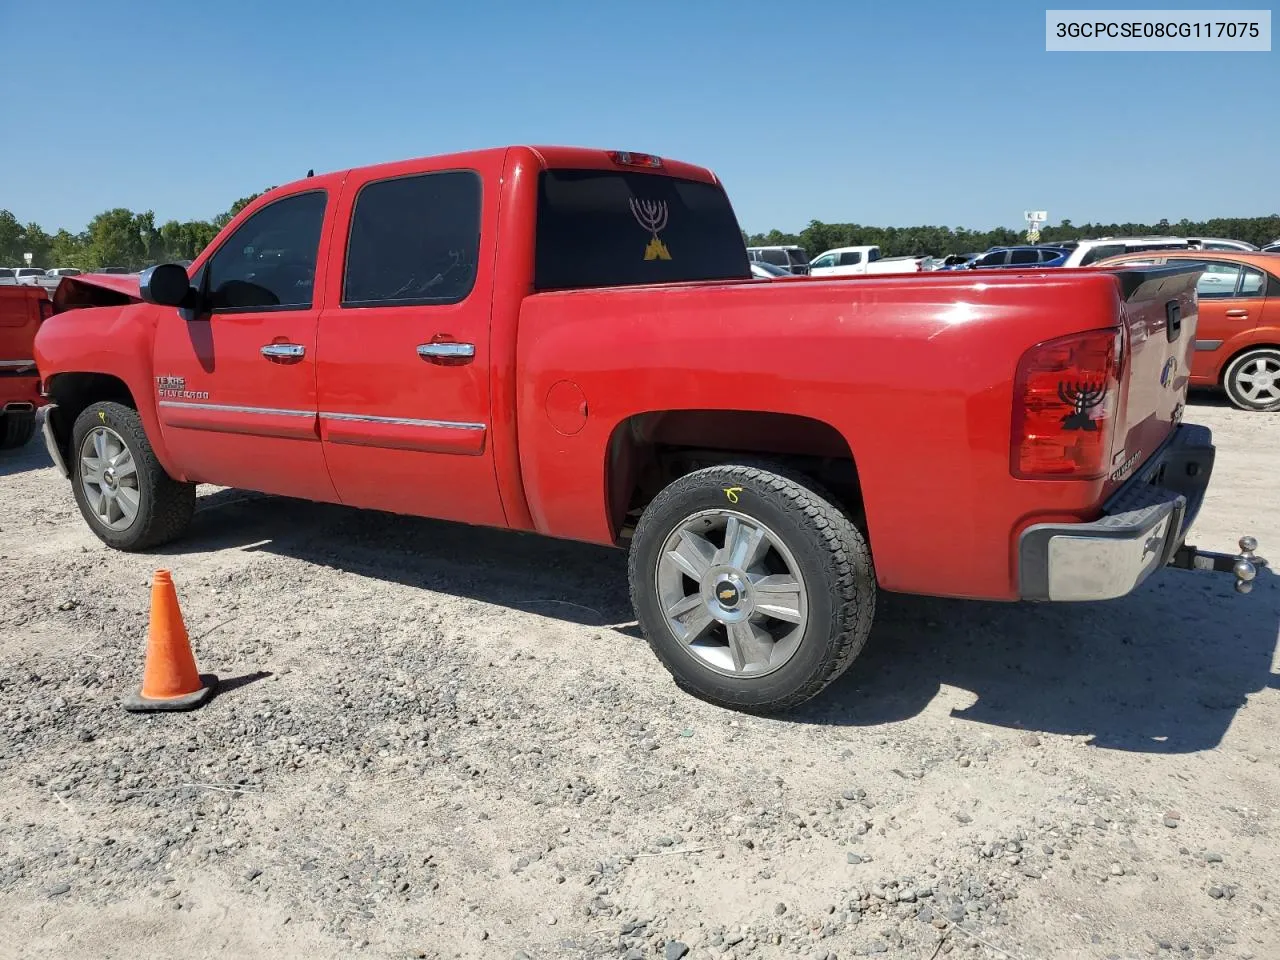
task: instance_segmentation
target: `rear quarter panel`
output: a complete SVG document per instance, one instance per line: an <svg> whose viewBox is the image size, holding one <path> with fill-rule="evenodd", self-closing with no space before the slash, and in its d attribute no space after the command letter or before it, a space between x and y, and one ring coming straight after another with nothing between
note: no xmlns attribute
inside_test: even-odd
<svg viewBox="0 0 1280 960"><path fill-rule="evenodd" d="M687 409L765 411L798 414L827 423L845 436L857 464L879 584L895 591L1000 599L1016 597L1012 532L1033 521L1095 517L1103 483L1020 481L1009 470L1012 381L1018 357L1033 343L1076 331L1115 324L1119 314L1118 285L1108 273L1008 272L992 274L925 274L777 284L765 281L539 294L523 301L517 345L520 468L536 530L552 535L602 543L616 541L606 502L606 452L612 433L631 416L652 411ZM586 424L570 436L555 429L548 416L548 395L564 380L577 385L586 401Z"/></svg>

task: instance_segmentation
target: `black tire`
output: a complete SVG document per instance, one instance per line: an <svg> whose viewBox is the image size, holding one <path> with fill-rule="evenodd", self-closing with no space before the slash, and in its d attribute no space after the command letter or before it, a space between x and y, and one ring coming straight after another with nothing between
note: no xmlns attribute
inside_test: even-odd
<svg viewBox="0 0 1280 960"><path fill-rule="evenodd" d="M1271 412L1280 411L1280 400L1268 400L1260 402L1249 398L1244 391L1245 384L1240 381L1259 359L1270 366L1280 367L1280 348L1272 347L1258 347L1246 351L1231 360L1224 371L1223 386L1230 402L1239 409L1255 412Z"/></svg>
<svg viewBox="0 0 1280 960"><path fill-rule="evenodd" d="M782 713L814 697L846 670L863 649L871 631L877 591L872 558L866 540L842 510L808 480L770 465L733 464L710 467L687 474L666 487L645 509L630 545L629 576L633 607L648 643L682 689L701 699L723 707L753 713ZM660 606L657 569L667 540L687 520L707 510L733 511L767 526L790 550L807 590L808 618L798 646L783 666L761 676L727 676L709 667L677 638Z"/></svg>
<svg viewBox="0 0 1280 960"><path fill-rule="evenodd" d="M84 518L97 537L111 547L128 552L145 550L173 541L186 531L194 512L197 486L172 479L157 460L137 412L128 406L113 402L99 402L89 405L77 418L73 427L68 462L75 498ZM91 429L103 424L117 434L128 449L137 468L139 502L137 515L129 526L115 531L102 522L88 502L81 480L81 446Z"/></svg>
<svg viewBox="0 0 1280 960"><path fill-rule="evenodd" d="M23 447L31 440L35 433L36 415L34 411L11 411L0 414L0 449L15 449Z"/></svg>

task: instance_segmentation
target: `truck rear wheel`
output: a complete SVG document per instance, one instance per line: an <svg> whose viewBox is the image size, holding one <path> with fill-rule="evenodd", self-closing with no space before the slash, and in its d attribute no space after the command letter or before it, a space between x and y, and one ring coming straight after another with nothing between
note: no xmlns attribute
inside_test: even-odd
<svg viewBox="0 0 1280 960"><path fill-rule="evenodd" d="M876 603L876 584L870 551L862 534L832 501L803 480L769 468L746 465L721 465L688 473L664 489L644 510L630 548L629 575L633 607L648 643L683 690L717 705L749 712L781 712L808 701L844 672L862 650L869 636Z"/></svg>
<svg viewBox="0 0 1280 960"><path fill-rule="evenodd" d="M73 427L68 467L71 471L74 495L82 513L94 533L109 546L124 551L140 551L172 541L186 530L194 513L196 485L176 481L167 474L155 456L136 410L115 402L97 402L87 407L77 418Z"/></svg>
<svg viewBox="0 0 1280 960"><path fill-rule="evenodd" d="M1226 369L1223 380L1228 399L1238 408L1258 412L1280 411L1280 349L1273 347L1259 347L1247 351L1232 360Z"/></svg>
<svg viewBox="0 0 1280 960"><path fill-rule="evenodd" d="M23 447L32 439L35 430L36 416L35 411L7 411L0 414L0 449L14 449Z"/></svg>

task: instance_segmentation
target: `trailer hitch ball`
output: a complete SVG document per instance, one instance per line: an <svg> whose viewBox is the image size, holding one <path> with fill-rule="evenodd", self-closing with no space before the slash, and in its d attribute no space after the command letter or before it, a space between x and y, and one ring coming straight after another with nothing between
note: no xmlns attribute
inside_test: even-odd
<svg viewBox="0 0 1280 960"><path fill-rule="evenodd" d="M1266 561L1256 556L1257 540L1250 536L1241 537L1238 543L1241 552L1234 564L1232 570L1236 578L1235 589L1238 593L1249 594L1253 588L1253 581L1257 578L1258 566L1265 566Z"/></svg>

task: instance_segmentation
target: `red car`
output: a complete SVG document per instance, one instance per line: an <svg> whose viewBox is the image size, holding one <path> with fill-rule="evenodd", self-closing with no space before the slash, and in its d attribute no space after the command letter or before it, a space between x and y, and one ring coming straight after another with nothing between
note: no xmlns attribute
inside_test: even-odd
<svg viewBox="0 0 1280 960"><path fill-rule="evenodd" d="M1280 254L1233 251L1169 250L1153 254L1129 254L1100 261L1096 266L1106 268L1156 264L1196 264L1204 270L1197 282L1199 317L1190 372L1192 386L1222 388L1234 406L1251 411L1280 411Z"/></svg>
<svg viewBox="0 0 1280 960"><path fill-rule="evenodd" d="M738 220L711 171L645 154L573 148L512 147L328 173L275 189L247 206L189 268L161 264L137 276L64 279L35 351L52 401L45 437L92 531L112 547L138 551L180 537L191 518L199 482L628 547L633 607L651 645L681 686L715 703L755 711L782 710L812 697L853 662L870 633L878 589L999 600L1086 600L1122 596L1167 562L1233 570L1242 589L1257 572L1251 557L1205 557L1183 543L1212 474L1214 451L1208 429L1180 424L1195 327L1195 268L907 274L845 280L752 280Z"/></svg>
<svg viewBox="0 0 1280 960"><path fill-rule="evenodd" d="M0 449L10 449L23 446L33 437L37 410L45 401L40 390L40 381L34 356L34 338L41 323L51 312L52 306L44 288L35 285L0 286Z"/></svg>

